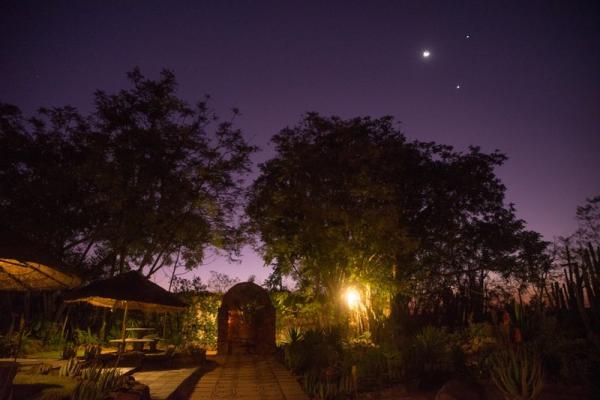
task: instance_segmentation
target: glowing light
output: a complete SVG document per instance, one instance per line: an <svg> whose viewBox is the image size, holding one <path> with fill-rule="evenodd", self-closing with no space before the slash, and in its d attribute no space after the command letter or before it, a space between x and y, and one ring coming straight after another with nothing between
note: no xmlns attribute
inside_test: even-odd
<svg viewBox="0 0 600 400"><path fill-rule="evenodd" d="M456 89L460 89L461 87L460 83L459 85L458 83L456 86Z"/></svg>
<svg viewBox="0 0 600 400"><path fill-rule="evenodd" d="M355 309L359 306L360 302L361 301L359 292L354 288L350 287L348 288L347 288L344 294L344 297L349 308L351 309Z"/></svg>
<svg viewBox="0 0 600 400"><path fill-rule="evenodd" d="M429 50L424 50L422 53L423 58L429 58L431 54Z"/></svg>

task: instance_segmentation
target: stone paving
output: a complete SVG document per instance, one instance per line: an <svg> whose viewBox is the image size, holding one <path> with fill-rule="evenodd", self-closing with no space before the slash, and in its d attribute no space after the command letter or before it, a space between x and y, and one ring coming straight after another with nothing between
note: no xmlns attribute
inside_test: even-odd
<svg viewBox="0 0 600 400"><path fill-rule="evenodd" d="M155 371L138 372L133 374L136 381L149 386L151 398L154 400L165 400L171 398L186 379L190 377L199 368L195 367L193 368L185 368L165 370Z"/></svg>
<svg viewBox="0 0 600 400"><path fill-rule="evenodd" d="M232 355L224 357L216 357L219 366L206 374L199 380L191 395L189 400L309 400L296 380L287 369L271 357L264 357L252 355Z"/></svg>

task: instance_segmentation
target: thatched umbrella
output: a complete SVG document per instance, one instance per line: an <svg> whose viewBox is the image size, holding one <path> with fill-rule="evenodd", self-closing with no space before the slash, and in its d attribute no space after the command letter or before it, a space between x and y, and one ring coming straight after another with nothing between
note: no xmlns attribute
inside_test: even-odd
<svg viewBox="0 0 600 400"><path fill-rule="evenodd" d="M81 280L76 276L59 269L60 262L55 259L39 246L18 235L4 231L0 242L0 291L14 291L27 292L49 290L57 290L73 288L81 285ZM22 316L19 326L19 336L15 360L20 350L24 320Z"/></svg>
<svg viewBox="0 0 600 400"><path fill-rule="evenodd" d="M138 272L133 271L110 278L93 282L83 287L74 290L66 294L65 298L67 303L84 302L100 307L124 309L122 328L122 350L125 345L125 330L128 310L139 310L153 312L177 312L186 309L187 305L172 294L144 277Z"/></svg>
<svg viewBox="0 0 600 400"><path fill-rule="evenodd" d="M61 270L59 266L60 262L52 257L38 246L24 239L11 235L0 239L0 290L9 291L28 291L57 290L73 288L81 285L81 280L76 276Z"/></svg>

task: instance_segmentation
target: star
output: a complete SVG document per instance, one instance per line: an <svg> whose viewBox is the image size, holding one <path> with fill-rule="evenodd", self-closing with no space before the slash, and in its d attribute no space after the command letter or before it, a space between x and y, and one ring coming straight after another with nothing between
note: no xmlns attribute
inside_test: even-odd
<svg viewBox="0 0 600 400"><path fill-rule="evenodd" d="M455 88L458 90L459 89L461 89L461 85L460 84L456 84Z"/></svg>
<svg viewBox="0 0 600 400"><path fill-rule="evenodd" d="M470 35L468 33L465 37L465 39L470 39Z"/></svg>
<svg viewBox="0 0 600 400"><path fill-rule="evenodd" d="M422 53L422 57L425 58L429 58L431 54L429 50L424 50Z"/></svg>

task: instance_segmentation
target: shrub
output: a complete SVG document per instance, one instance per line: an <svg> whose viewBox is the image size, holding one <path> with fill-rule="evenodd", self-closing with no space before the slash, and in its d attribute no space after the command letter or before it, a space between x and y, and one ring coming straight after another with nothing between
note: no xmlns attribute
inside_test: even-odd
<svg viewBox="0 0 600 400"><path fill-rule="evenodd" d="M76 356L77 352L76 347L73 342L66 342L63 347L62 352L62 359L65 360L71 359L71 358Z"/></svg>
<svg viewBox="0 0 600 400"><path fill-rule="evenodd" d="M123 378L118 369L103 369L99 366L96 366L81 370L81 376L82 380L78 383L71 397L71 400L101 400L105 398L108 393L123 385Z"/></svg>
<svg viewBox="0 0 600 400"><path fill-rule="evenodd" d="M66 377L74 377L79 375L81 371L81 367L76 357L71 357L66 363L61 366L59 372L59 376Z"/></svg>
<svg viewBox="0 0 600 400"><path fill-rule="evenodd" d="M496 333L492 324L485 322L481 323L471 323L463 333L463 342L461 347L463 354L465 367L468 368L469 372L477 377L489 377L489 360L496 348L497 342Z"/></svg>
<svg viewBox="0 0 600 400"><path fill-rule="evenodd" d="M462 352L455 343L455 337L447 332L445 328L441 328L430 326L426 326L421 332L414 337L405 358L407 369L414 377L421 379L421 385L427 388L436 386L442 383L453 373L458 370L462 369L463 365L457 365L461 360Z"/></svg>
<svg viewBox="0 0 600 400"><path fill-rule="evenodd" d="M85 345L97 345L101 343L101 340L95 335L91 331L89 327L87 330L75 329L75 342L78 346Z"/></svg>
<svg viewBox="0 0 600 400"><path fill-rule="evenodd" d="M493 357L491 361L491 373L493 381L499 389L504 395L507 400L534 400L539 397L543 386L543 375L541 361L538 355L532 351L524 347L509 346L503 350L497 352Z"/></svg>

